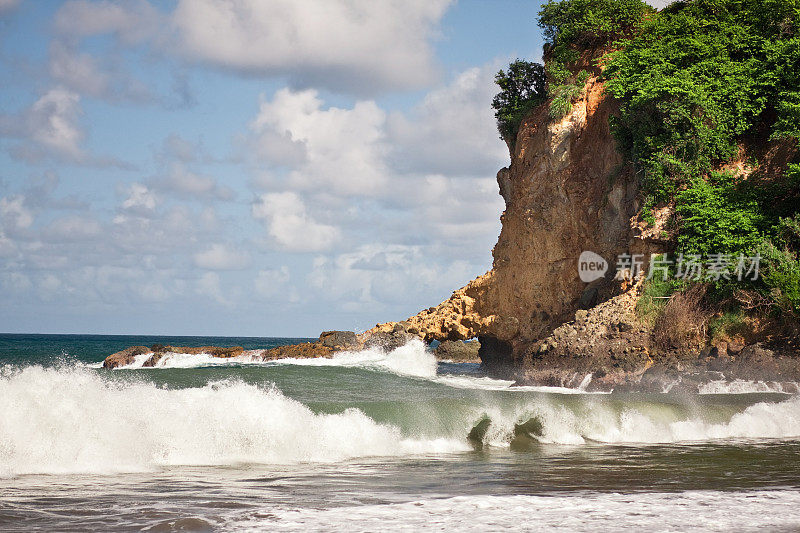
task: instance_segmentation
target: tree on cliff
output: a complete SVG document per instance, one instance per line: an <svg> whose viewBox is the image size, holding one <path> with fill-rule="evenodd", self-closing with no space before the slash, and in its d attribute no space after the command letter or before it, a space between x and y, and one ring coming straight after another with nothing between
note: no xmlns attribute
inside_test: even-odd
<svg viewBox="0 0 800 533"><path fill-rule="evenodd" d="M501 137L507 142L512 142L525 115L535 107L543 102L546 96L545 89L545 74L543 65L518 59L509 65L507 71L500 69L494 80L501 90L494 98L492 103Z"/></svg>

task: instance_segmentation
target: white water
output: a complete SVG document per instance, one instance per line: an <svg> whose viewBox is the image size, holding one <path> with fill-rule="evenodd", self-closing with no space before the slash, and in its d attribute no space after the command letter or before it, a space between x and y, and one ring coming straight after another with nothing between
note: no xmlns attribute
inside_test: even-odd
<svg viewBox="0 0 800 533"><path fill-rule="evenodd" d="M437 375L438 363L433 353L426 349L425 344L418 340L412 340L408 344L388 352L378 348L355 351L345 351L336 353L330 358L289 358L267 361L258 358L261 350L247 351L240 356L229 358L218 358L206 353L197 354L167 353L159 360L154 368L178 368L183 369L218 366L232 366L247 365L266 366L289 365L302 366L362 368L372 370L392 372L397 375L427 379L455 388L487 390L488 391L510 390L518 392L548 392L568 394L585 394L592 375L587 375L579 388L535 386L514 387L514 381L465 375ZM132 364L118 368L125 369L142 369L144 364L153 354L147 353L137 356ZM92 368L101 368L103 363L88 366Z"/></svg>
<svg viewBox="0 0 800 533"><path fill-rule="evenodd" d="M700 386L699 391L700 394L735 394L758 393L792 393L800 388L797 384L793 383L791 390L785 390L783 384L779 382L749 381L740 380L728 381L719 380L721 381L712 381Z"/></svg>
<svg viewBox="0 0 800 533"><path fill-rule="evenodd" d="M203 387L171 390L146 382L110 380L95 372L78 368L45 368L33 366L18 370L0 370L0 476L35 473L147 471L165 465L223 465L243 462L258 463L326 462L358 457L451 452L469 450L465 437L474 421L484 412L493 420L486 444L506 448L515 425L537 416L545 427L542 441L563 444L581 444L591 440L606 443L668 443L725 439L800 439L800 396L779 403L757 403L738 412L732 406L723 417L699 405L695 410L655 402L610 400L597 396L581 396L567 402L560 395L539 395L505 403L483 391L463 408L451 429L423 437L403 434L398 427L378 423L354 408L335 415L317 414L273 388L263 388L235 381L214 382ZM402 416L435 420L444 414L411 405Z"/></svg>
<svg viewBox="0 0 800 533"><path fill-rule="evenodd" d="M433 354L426 350L425 344L418 340L412 340L403 346L387 352L379 348L374 348L363 350L338 352L331 358L289 359L275 360L272 364L288 364L308 366L356 367L387 371L400 375L424 378L435 378L437 373L437 362Z"/></svg>
<svg viewBox="0 0 800 533"><path fill-rule="evenodd" d="M800 527L800 491L756 491L736 492L690 491L675 493L594 494L590 493L538 496L476 496L421 500L398 504L353 506L325 509L269 510L277 518L232 525L238 530L300 531L323 524L330 530L365 531L497 531L501 530L590 532L601 531L643 531L666 532L703 531L797 531Z"/></svg>
<svg viewBox="0 0 800 533"><path fill-rule="evenodd" d="M377 423L354 408L334 415L317 415L301 403L288 398L275 389L265 389L239 382L218 382L199 388L167 390L150 383L129 383L106 380L94 373L80 369L49 369L33 366L20 370L3 369L0 373L0 477L28 473L43 473L147 471L165 465L220 465L242 463L283 463L305 461L337 461L354 457L449 452L469 449L463 440L406 438L394 427Z"/></svg>
<svg viewBox="0 0 800 533"><path fill-rule="evenodd" d="M365 369L390 372L398 375L428 379L450 387L494 391L506 390L518 392L541 392L567 394L607 394L599 391L586 392L593 376L587 374L577 388L538 386L514 386L514 381L466 375L437 375L437 359L420 340L412 340L407 344L389 352L376 348L364 350L339 352L330 358L289 358L267 361L258 358L262 350L250 350L237 357L220 358L207 354L166 353L157 363L155 368L177 368L181 369L251 365L260 366L294 365L299 366L363 368ZM700 386L699 394L735 394L771 392L775 393L794 392L784 390L780 383L751 382L738 380L733 382L715 381ZM154 354L147 353L136 356L132 364L119 368L138 369ZM87 367L102 368L102 362ZM668 393L674 383L665 387L664 393Z"/></svg>

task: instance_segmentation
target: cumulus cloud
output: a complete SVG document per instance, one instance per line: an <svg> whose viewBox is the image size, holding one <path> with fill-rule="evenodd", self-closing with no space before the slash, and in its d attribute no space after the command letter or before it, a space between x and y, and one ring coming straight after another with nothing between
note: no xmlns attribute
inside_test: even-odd
<svg viewBox="0 0 800 533"><path fill-rule="evenodd" d="M129 166L114 158L97 156L87 153L81 146L86 134L80 123L80 118L83 113L80 103L80 95L64 87L54 87L44 94L27 108L16 114L0 115L0 137L15 138L20 139L20 143L12 147L10 154L16 158L34 162L47 158L51 158L77 164L102 167L115 166L123 168Z"/></svg>
<svg viewBox="0 0 800 533"><path fill-rule="evenodd" d="M14 196L0 198L0 223L2 223L2 228L9 231L13 231L30 227L34 220L32 214L25 205L25 197L21 195L12 195Z"/></svg>
<svg viewBox="0 0 800 533"><path fill-rule="evenodd" d="M102 232L102 227L98 221L88 216L82 215L69 215L53 221L43 229L41 237L44 241L58 243L80 241L90 241L98 237Z"/></svg>
<svg viewBox="0 0 800 533"><path fill-rule="evenodd" d="M507 148L499 139L491 105L492 97L498 91L493 79L498 66L492 64L481 67L470 68L459 74L447 85L429 92L420 103L409 113L394 113L388 118L387 135L394 150L393 164L401 170L456 175L492 174L498 170L497 162L507 158Z"/></svg>
<svg viewBox="0 0 800 533"><path fill-rule="evenodd" d="M331 257L318 256L308 277L309 284L319 291L320 297L344 311L358 311L366 308L374 310L383 306L403 304L413 298L420 301L438 301L455 287L461 286L473 276L475 271L464 261L451 261L444 265L433 263L422 247L393 244L372 243L360 246L353 251L337 254Z"/></svg>
<svg viewBox="0 0 800 533"><path fill-rule="evenodd" d="M226 69L252 74L288 76L298 86L318 86L358 93L387 89L394 90L424 86L434 78L435 68L430 41L451 0L390 0L379 2L368 0L274 0L267 2L256 0L181 0L171 17L178 36L180 49L186 57Z"/></svg>
<svg viewBox="0 0 800 533"><path fill-rule="evenodd" d="M129 45L137 44L151 39L160 31L164 21L158 10L144 0L127 0L123 3L106 0L95 2L84 0L74 0L65 3L56 14L54 24L57 33L68 38L82 38L105 34L113 34L123 43Z"/></svg>
<svg viewBox="0 0 800 533"><path fill-rule="evenodd" d="M127 47L142 45L189 61L250 76L287 77L295 87L320 87L353 94L372 94L386 90L400 90L423 87L437 77L437 67L431 43L438 35L438 26L451 0L274 0L267 2L256 0L180 0L172 13L162 13L144 0L122 2L77 0L65 3L55 18L55 29L61 41L71 45L63 50L70 54L62 59L62 64L72 63L91 75L93 91L103 84L104 74L75 48L84 38L110 34ZM82 81L62 69L60 74L76 82Z"/></svg>
<svg viewBox="0 0 800 533"><path fill-rule="evenodd" d="M232 200L235 195L230 188L221 185L213 177L193 172L180 163L172 163L166 175L152 181L152 187L182 196L203 199Z"/></svg>
<svg viewBox="0 0 800 533"><path fill-rule="evenodd" d="M55 40L49 47L49 73L53 80L75 92L97 98L118 101L146 102L153 101L155 97L144 83L135 79L119 68L120 61L119 57L107 59L101 63L99 59L93 55L80 51L75 43L67 41Z"/></svg>
<svg viewBox="0 0 800 533"><path fill-rule="evenodd" d="M157 198L154 192L144 184L133 182L127 189L127 196L121 205L122 209L143 213L151 213L155 210L157 203Z"/></svg>
<svg viewBox="0 0 800 533"><path fill-rule="evenodd" d="M228 245L219 243L215 243L203 251L195 253L193 257L196 265L200 268L208 270L238 270L245 269L249 266L250 260L249 255Z"/></svg>
<svg viewBox="0 0 800 533"><path fill-rule="evenodd" d="M210 298L222 305L229 306L233 301L222 291L220 277L216 272L206 272L199 277L196 282L196 293Z"/></svg>
<svg viewBox="0 0 800 533"><path fill-rule="evenodd" d="M66 158L77 160L84 157L80 146L85 134L77 121L82 113L79 95L62 87L57 87L50 90L20 114L0 116L0 134L9 137L26 138L35 144L25 148L32 151L37 148L60 155Z"/></svg>
<svg viewBox="0 0 800 533"><path fill-rule="evenodd" d="M266 220L269 234L278 245L284 249L295 252L317 252L331 249L341 237L340 229L335 226L318 222L307 212L305 204L300 196L292 192L262 194L252 206L252 213L255 218Z"/></svg>
<svg viewBox="0 0 800 533"><path fill-rule="evenodd" d="M304 158L295 160L297 165L289 175L289 186L296 189L323 189L346 195L368 195L380 190L386 182L388 172L383 157L387 147L383 144L385 112L372 101L359 101L350 109L331 107L323 110L323 103L316 90L296 91L282 89L277 92L271 100L262 102L257 116L251 124L251 130L259 139L262 145L281 137L303 146Z"/></svg>
<svg viewBox="0 0 800 533"><path fill-rule="evenodd" d="M288 266L284 265L279 268L275 269L259 270L254 281L254 287L257 293L264 297L271 298L283 295L286 289L286 286L290 279L290 272Z"/></svg>

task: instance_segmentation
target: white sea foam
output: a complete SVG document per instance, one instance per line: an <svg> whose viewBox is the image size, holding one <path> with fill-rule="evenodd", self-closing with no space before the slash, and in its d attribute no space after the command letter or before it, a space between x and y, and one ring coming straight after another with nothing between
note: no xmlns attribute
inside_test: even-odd
<svg viewBox="0 0 800 533"><path fill-rule="evenodd" d="M709 382L700 386L699 389L699 394L735 394L758 393L793 393L800 389L800 384L795 383L791 383L790 390L786 390L783 383L777 382L735 380L731 381L718 380Z"/></svg>
<svg viewBox="0 0 800 533"><path fill-rule="evenodd" d="M448 452L467 449L464 440L407 438L396 427L379 424L354 408L332 415L317 415L302 404L286 397L277 390L236 382L216 382L200 388L168 390L150 383L110 380L85 369L49 369L33 366L18 370L5 368L0 371L0 476L35 473L146 471L164 465L217 465L243 462L278 463L305 461L334 461L363 456Z"/></svg>
<svg viewBox="0 0 800 533"><path fill-rule="evenodd" d="M305 531L323 526L329 530L368 531L481 531L520 530L585 532L606 531L652 531L656 532L697 531L794 531L800 528L800 492L795 490L781 491L745 491L741 492L691 491L676 493L584 493L537 496L462 496L451 498L427 499L398 504L353 506L323 509L269 510L274 519L261 519L230 525L235 530Z"/></svg>
<svg viewBox="0 0 800 533"><path fill-rule="evenodd" d="M505 446L513 433L514 425L536 417L543 425L542 442L573 445L593 442L613 444L622 443L674 443L728 439L800 439L800 397L794 397L778 403L760 402L738 412L732 407L729 415L720 414L713 409L700 406L690 409L684 407L654 402L629 401L625 403L593 401L588 398L584 401L564 403L553 397L541 397L531 403L506 410L495 407L487 409L486 413L493 422L487 440L490 445Z"/></svg>
<svg viewBox="0 0 800 533"><path fill-rule="evenodd" d="M437 362L433 354L427 351L422 341L415 339L402 346L388 352L378 348L374 348L357 351L345 351L336 353L330 358L288 359L274 360L271 364L289 364L309 366L360 367L388 371L401 375L425 378L434 378L437 374Z"/></svg>

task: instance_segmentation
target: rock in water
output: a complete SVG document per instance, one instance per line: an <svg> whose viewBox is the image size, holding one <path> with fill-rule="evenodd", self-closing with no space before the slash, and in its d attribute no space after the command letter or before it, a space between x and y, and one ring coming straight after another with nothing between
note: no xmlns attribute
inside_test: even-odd
<svg viewBox="0 0 800 533"><path fill-rule="evenodd" d="M476 340L471 341L446 341L442 342L435 348L434 353L438 360L442 360L458 362L471 362L480 363L479 355L480 343Z"/></svg>
<svg viewBox="0 0 800 533"><path fill-rule="evenodd" d="M324 346L338 350L358 349L361 345L356 334L351 331L325 331L320 334L319 341Z"/></svg>
<svg viewBox="0 0 800 533"><path fill-rule="evenodd" d="M118 367L125 366L132 364L138 355L149 353L150 349L144 346L133 346L113 354L109 356L104 360L103 367L109 369L113 369Z"/></svg>
<svg viewBox="0 0 800 533"><path fill-rule="evenodd" d="M483 448L486 435L491 425L491 419L487 416L484 415L475 425L470 431L467 437L468 442L477 450L481 450Z"/></svg>

